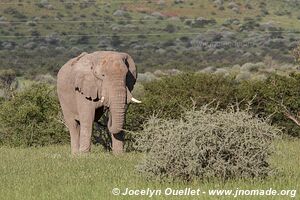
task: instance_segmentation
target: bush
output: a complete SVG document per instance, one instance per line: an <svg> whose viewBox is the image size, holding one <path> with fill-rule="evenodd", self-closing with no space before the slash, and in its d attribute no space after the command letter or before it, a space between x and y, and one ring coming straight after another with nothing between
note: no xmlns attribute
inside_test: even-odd
<svg viewBox="0 0 300 200"><path fill-rule="evenodd" d="M246 64L242 65L241 70L243 71L256 72L260 69L265 68L265 67L264 63L244 63Z"/></svg>
<svg viewBox="0 0 300 200"><path fill-rule="evenodd" d="M295 48L293 49L292 54L294 57L296 62L300 64L300 44Z"/></svg>
<svg viewBox="0 0 300 200"><path fill-rule="evenodd" d="M225 180L239 178L263 178L269 175L272 170L268 162L268 157L271 152L271 144L273 140L281 131L262 120L254 117L246 111L233 111L233 109L226 111L220 111L203 106L198 110L187 111L181 119L174 120L168 120L155 117L152 117L145 123L143 131L138 134L136 145L138 150L146 153L144 158L136 168L150 179L167 180L174 180L179 179L189 181L197 179L218 179Z"/></svg>
<svg viewBox="0 0 300 200"><path fill-rule="evenodd" d="M272 122L277 125L284 128L284 132L290 136L299 137L300 135L300 127L288 117L288 115L293 116L296 120L299 112L300 102L300 93L299 89L300 81L300 74L292 74L288 76L273 75L269 77L264 81L245 81L240 84L238 90L238 99L243 100L247 102L253 99L251 107L252 111L258 115L264 117L269 117Z"/></svg>
<svg viewBox="0 0 300 200"><path fill-rule="evenodd" d="M164 30L165 31L169 33L174 33L176 31L176 27L172 24L167 24L167 25Z"/></svg>
<svg viewBox="0 0 300 200"><path fill-rule="evenodd" d="M300 106L300 93L299 89L300 81L300 74L296 74L288 76L272 75L260 79L248 80L243 80L237 81L235 77L203 73L197 73L193 74L182 74L175 76L159 78L160 80L144 83L144 95L141 99L143 103L138 105L133 105L128 108L125 130L142 130L141 126L148 117L154 113L165 119L179 119L185 108L191 107L193 101L198 108L213 101L213 105L218 105L220 109L225 109L229 104L233 105L238 104L242 108L246 108L251 100L251 109L256 115L264 117L270 117L272 123L282 127L287 135L296 137L300 137L300 127L286 116L287 112L296 117Z"/></svg>
<svg viewBox="0 0 300 200"><path fill-rule="evenodd" d="M42 146L52 144L64 143L68 141L68 134L64 125L60 120L60 110L57 98L52 87L42 84L40 85L34 85L22 92L18 93L11 99L3 102L0 109L0 143L11 146Z"/></svg>
<svg viewBox="0 0 300 200"><path fill-rule="evenodd" d="M259 23L256 23L258 22L254 19L250 18L246 18L244 21L244 23L240 26L240 30L242 31L246 31L253 30L258 27L259 27Z"/></svg>
<svg viewBox="0 0 300 200"><path fill-rule="evenodd" d="M17 75L15 71L11 69L7 69L5 70L0 70L0 87L5 89L6 90L13 90L12 85L16 80Z"/></svg>
<svg viewBox="0 0 300 200"><path fill-rule="evenodd" d="M160 111L161 117L178 118L182 112L181 108L185 108L191 106L193 100L196 104L196 106L201 106L214 100L216 103L219 102L221 108L225 108L228 104L235 101L234 92L235 94L236 83L234 79L230 77L224 77L221 75L216 75L200 73L198 74L184 74L176 76L162 78L161 80L147 83L144 84L145 89L144 106L146 106L152 110Z"/></svg>
<svg viewBox="0 0 300 200"><path fill-rule="evenodd" d="M15 8L11 7L9 7L3 10L5 11L2 11L6 14L8 14L16 18L24 20L27 19L27 16L22 13Z"/></svg>

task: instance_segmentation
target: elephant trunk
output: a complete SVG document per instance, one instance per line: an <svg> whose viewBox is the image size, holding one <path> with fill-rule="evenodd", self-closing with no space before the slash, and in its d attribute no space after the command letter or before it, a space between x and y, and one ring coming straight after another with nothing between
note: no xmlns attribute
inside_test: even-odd
<svg viewBox="0 0 300 200"><path fill-rule="evenodd" d="M122 81L119 80L114 82L112 92L111 90L109 95L110 109L110 113L108 125L108 130L109 128L110 133L115 134L119 133L122 131L125 119L125 111L127 91L126 90L125 81L126 80Z"/></svg>

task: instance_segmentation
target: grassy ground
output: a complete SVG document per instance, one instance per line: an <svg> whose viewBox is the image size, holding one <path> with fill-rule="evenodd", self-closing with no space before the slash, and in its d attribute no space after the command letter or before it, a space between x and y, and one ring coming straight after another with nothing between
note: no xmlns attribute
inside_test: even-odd
<svg viewBox="0 0 300 200"><path fill-rule="evenodd" d="M182 189L189 187L206 191L210 189L267 189L271 188L279 190L284 189L299 189L300 172L299 170L300 162L299 158L300 144L300 140L288 141L281 141L276 143L277 149L277 154L272 157L272 162L280 171L279 175L263 181L243 180L245 181L231 181L226 183L214 182L198 182L186 184L184 183L171 183L146 182L142 175L135 173L134 169L141 155L133 153L129 153L119 157L115 157L109 153L102 152L100 148L94 148L92 155L75 158L69 155L69 146L54 146L41 148L25 149L8 148L4 147L0 148L0 195L1 199L94 199L146 199L150 197L144 196L113 196L111 193L112 189L116 187L124 191L126 187L133 189L164 189L168 187ZM191 196L187 197L164 196L163 195L150 198L152 199L232 199L232 196L224 196L220 197L207 195L203 195L196 197ZM245 196L234 199L290 199L290 197L282 196L277 196L273 197L269 196L262 197L256 196L253 197ZM300 199L298 194L295 199Z"/></svg>

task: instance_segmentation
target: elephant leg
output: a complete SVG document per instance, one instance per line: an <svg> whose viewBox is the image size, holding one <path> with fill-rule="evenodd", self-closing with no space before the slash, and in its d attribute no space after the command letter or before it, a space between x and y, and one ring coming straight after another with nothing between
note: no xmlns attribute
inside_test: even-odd
<svg viewBox="0 0 300 200"><path fill-rule="evenodd" d="M91 148L91 142L92 128L92 124L81 124L80 127L80 137L79 144L80 142L79 152L82 153L86 153L90 152Z"/></svg>
<svg viewBox="0 0 300 200"><path fill-rule="evenodd" d="M80 127L79 150L80 153L86 153L90 152L91 148L91 138L93 125L95 114L95 109L92 103L88 101L85 101L80 105L79 112Z"/></svg>
<svg viewBox="0 0 300 200"><path fill-rule="evenodd" d="M119 154L123 153L123 150L125 135L123 131L117 134L111 134L112 142L112 148L113 154Z"/></svg>
<svg viewBox="0 0 300 200"><path fill-rule="evenodd" d="M79 150L79 128L80 130L79 123L75 120L70 120L66 121L66 123L68 127L70 133L71 143L71 151L73 155L78 154Z"/></svg>

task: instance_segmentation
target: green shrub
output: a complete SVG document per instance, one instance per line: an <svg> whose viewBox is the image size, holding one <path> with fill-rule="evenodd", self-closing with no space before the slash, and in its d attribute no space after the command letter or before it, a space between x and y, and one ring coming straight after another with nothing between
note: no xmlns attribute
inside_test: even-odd
<svg viewBox="0 0 300 200"><path fill-rule="evenodd" d="M139 105L133 105L129 107L127 117L125 129L130 130L142 130L141 126L148 117L154 113L164 119L176 119L180 118L185 108L190 108L193 103L198 107L213 102L212 105L217 105L221 109L225 109L229 104L233 105L238 104L242 108L248 107L250 101L252 112L256 115L264 117L270 117L272 123L284 128L284 132L288 135L298 137L300 136L300 127L286 116L287 112L296 117L300 106L300 92L299 88L300 82L300 74L295 74L288 76L272 75L267 78L241 81L236 81L235 77L201 73L194 74L182 74L177 76L165 77L153 82L143 83L144 87L144 95L141 99L143 103Z"/></svg>
<svg viewBox="0 0 300 200"><path fill-rule="evenodd" d="M274 138L279 135L280 130L270 125L261 119L255 118L247 112L230 110L226 111L219 111L215 109L208 109L206 105L197 110L187 111L182 118L177 120L171 119L168 120L155 117L151 117L144 126L142 131L136 136L136 145L138 150L145 152L145 156L137 167L138 171L141 172L150 179L167 180L175 180L179 179L189 181L197 179L219 179L224 180L238 178L263 178L269 175L273 171L268 162L269 155L272 151L271 144Z"/></svg>
<svg viewBox="0 0 300 200"><path fill-rule="evenodd" d="M174 33L176 31L176 27L172 24L167 24L167 25L164 30L165 31L169 33Z"/></svg>
<svg viewBox="0 0 300 200"><path fill-rule="evenodd" d="M273 75L269 77L264 81L246 81L241 83L238 89L238 95L241 102L243 100L247 102L251 100L251 108L254 113L260 116L265 117L269 117L273 123L279 126L284 128L284 132L291 136L300 137L300 128L297 124L287 117L287 115L291 115L297 118L299 112L300 104L300 92L299 88L300 82L300 74L293 74L288 76Z"/></svg>
<svg viewBox="0 0 300 200"><path fill-rule="evenodd" d="M0 73L0 86L4 88L9 88L13 82L14 80L15 82L16 76L16 72L14 70L10 69L5 69L7 70L1 70Z"/></svg>
<svg viewBox="0 0 300 200"><path fill-rule="evenodd" d="M235 102L235 89L237 84L233 78L229 77L224 77L221 75L216 75L200 73L201 74L194 74L190 73L171 77L167 77L160 80L144 84L145 94L143 101L143 105L147 110L152 111L157 111L160 116L170 118L179 118L182 112L182 108L186 108L191 106L194 101L197 107L208 103L214 100L216 104L219 103L220 108L225 108L230 103Z"/></svg>
<svg viewBox="0 0 300 200"><path fill-rule="evenodd" d="M60 120L60 110L56 94L53 88L44 84L39 85L34 85L27 89L19 93L15 94L15 96L9 100L2 102L0 110L0 142L3 144L13 146L40 146L54 144L65 143L68 139L68 135L65 127Z"/></svg>

